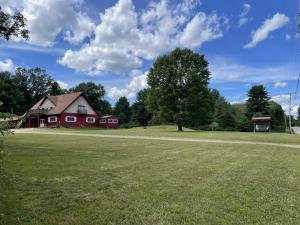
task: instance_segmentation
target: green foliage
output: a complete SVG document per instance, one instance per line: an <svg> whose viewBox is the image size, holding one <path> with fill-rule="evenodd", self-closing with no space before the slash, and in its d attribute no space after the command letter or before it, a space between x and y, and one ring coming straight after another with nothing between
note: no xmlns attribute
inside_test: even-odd
<svg viewBox="0 0 300 225"><path fill-rule="evenodd" d="M271 101L269 104L269 111L271 118L271 128L273 131L284 132L286 128L285 121L285 115L284 111L280 105L278 103Z"/></svg>
<svg viewBox="0 0 300 225"><path fill-rule="evenodd" d="M210 78L210 74L208 68L208 64L203 55L195 53L188 49L176 49L168 55L165 55L158 58L150 70L148 77L148 84L150 88L148 100L152 112L156 115L162 115L171 118L177 125L179 131L182 131L182 126L200 126L209 122L209 112L213 111L211 102L212 100L208 87L208 83Z"/></svg>
<svg viewBox="0 0 300 225"><path fill-rule="evenodd" d="M139 126L147 127L149 122L151 119L151 113L148 111L146 103L148 93L149 93L148 89L145 89L138 92L136 102L132 105L131 109L132 113L131 118L132 122Z"/></svg>
<svg viewBox="0 0 300 225"><path fill-rule="evenodd" d="M112 114L112 107L110 103L106 100L102 100L102 98L99 103L99 113L102 115L108 115Z"/></svg>
<svg viewBox="0 0 300 225"><path fill-rule="evenodd" d="M66 92L68 91L64 89L60 87L60 86L56 81L52 81L50 85L49 95L60 95L68 93Z"/></svg>
<svg viewBox="0 0 300 225"><path fill-rule="evenodd" d="M227 102L223 96L221 96L217 90L213 90L212 93L212 94L214 98L214 112L213 121L217 123L221 129L226 130L234 130L236 126L236 123L234 115L234 111L230 104Z"/></svg>
<svg viewBox="0 0 300 225"><path fill-rule="evenodd" d="M234 111L234 113L236 124L236 130L244 132L247 132L252 131L252 125L251 121L246 115L247 108L246 104L240 103L238 104L233 104L232 107Z"/></svg>
<svg viewBox="0 0 300 225"><path fill-rule="evenodd" d="M117 102L115 106L113 114L118 117L119 123L120 125L129 123L131 115L131 112L130 105L126 97L121 97Z"/></svg>
<svg viewBox="0 0 300 225"><path fill-rule="evenodd" d="M0 72L0 98L3 104L0 107L0 112L8 112L17 114L23 111L23 105L25 100L22 92L19 88L17 83L14 80L9 72Z"/></svg>
<svg viewBox="0 0 300 225"><path fill-rule="evenodd" d="M270 98L268 95L266 88L262 85L255 85L250 89L248 93L247 106L247 110L246 114L249 119L251 119L255 114L257 115L259 114L263 116L269 115L269 102Z"/></svg>
<svg viewBox="0 0 300 225"><path fill-rule="evenodd" d="M25 39L29 39L29 32L26 28L25 30L26 24L26 19L20 12L16 12L13 16L7 13L5 13L2 9L0 5L0 39L4 39L9 40L13 38L13 37L17 37L20 36Z"/></svg>

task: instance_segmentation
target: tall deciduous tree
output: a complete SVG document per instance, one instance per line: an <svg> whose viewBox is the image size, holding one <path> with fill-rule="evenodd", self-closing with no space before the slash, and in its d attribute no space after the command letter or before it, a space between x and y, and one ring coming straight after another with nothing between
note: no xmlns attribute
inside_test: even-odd
<svg viewBox="0 0 300 225"><path fill-rule="evenodd" d="M271 122L272 130L277 131L284 131L285 129L285 115L284 111L280 105L278 103L271 101L269 104L269 111L271 118Z"/></svg>
<svg viewBox="0 0 300 225"><path fill-rule="evenodd" d="M0 72L0 98L3 103L0 107L0 112L17 114L22 113L22 110L21 105L22 105L24 101L24 97L16 84L11 77L13 76L8 72Z"/></svg>
<svg viewBox="0 0 300 225"><path fill-rule="evenodd" d="M0 39L4 39L9 40L13 37L17 37L20 36L25 39L29 39L29 31L25 28L26 26L26 18L19 12L18 12L13 15L6 13L0 8Z"/></svg>
<svg viewBox="0 0 300 225"><path fill-rule="evenodd" d="M130 119L131 113L130 105L126 97L121 97L117 102L114 109L114 116L115 114L118 118L120 125L129 123Z"/></svg>
<svg viewBox="0 0 300 225"><path fill-rule="evenodd" d="M263 85L255 85L250 89L248 93L247 106L247 112L246 114L249 119L255 115L269 115L269 102L270 98L266 89Z"/></svg>
<svg viewBox="0 0 300 225"><path fill-rule="evenodd" d="M178 127L178 131L183 131L182 127L185 125L190 126L199 126L208 122L209 122L208 111L212 111L212 101L208 86L210 75L208 67L208 63L203 56L188 49L176 49L168 55L165 55L158 58L150 70L148 77L148 84L150 88L149 94L150 102L156 102L158 110L172 117Z"/></svg>

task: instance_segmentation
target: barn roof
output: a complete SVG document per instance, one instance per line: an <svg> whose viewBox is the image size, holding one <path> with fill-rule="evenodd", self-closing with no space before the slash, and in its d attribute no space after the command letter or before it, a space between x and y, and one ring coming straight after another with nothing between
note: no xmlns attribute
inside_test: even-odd
<svg viewBox="0 0 300 225"><path fill-rule="evenodd" d="M100 119L107 119L112 118L116 118L116 116L112 115L104 115L106 116L101 116Z"/></svg>
<svg viewBox="0 0 300 225"><path fill-rule="evenodd" d="M39 109L39 107L43 104L46 99L50 100L50 101L56 106L49 110L48 115L53 115L60 114L69 106L79 97L82 95L82 92L75 92L77 93L72 93L68 94L53 96L48 96L44 97L31 108L31 110Z"/></svg>
<svg viewBox="0 0 300 225"><path fill-rule="evenodd" d="M254 117L253 116L252 121L270 121L271 119L271 117Z"/></svg>

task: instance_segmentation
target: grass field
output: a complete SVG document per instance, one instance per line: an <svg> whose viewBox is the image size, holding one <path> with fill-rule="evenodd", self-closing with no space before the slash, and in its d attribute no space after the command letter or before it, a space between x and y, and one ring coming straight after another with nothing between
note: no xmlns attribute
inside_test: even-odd
<svg viewBox="0 0 300 225"><path fill-rule="evenodd" d="M85 137L21 134L17 134L0 138L4 143L4 159L1 163L0 198L0 224L50 225L121 224L135 225L148 224L254 224L300 224L300 150L280 147L264 146L173 142L167 141L112 139ZM281 134L262 135L245 134L241 137L239 133L186 132L182 134L175 133L168 127L161 128L156 127L145 130L141 129L104 131L100 130L83 130L69 129L69 132L107 133L133 135L160 136L182 136L208 138L237 139L283 143L300 143L297 136Z"/></svg>

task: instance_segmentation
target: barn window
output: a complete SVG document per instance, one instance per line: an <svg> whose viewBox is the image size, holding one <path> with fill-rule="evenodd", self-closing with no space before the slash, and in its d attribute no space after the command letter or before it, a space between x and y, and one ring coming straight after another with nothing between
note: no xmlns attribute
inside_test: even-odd
<svg viewBox="0 0 300 225"><path fill-rule="evenodd" d="M117 119L113 119L113 123L118 123L118 120Z"/></svg>
<svg viewBox="0 0 300 225"><path fill-rule="evenodd" d="M86 120L87 123L95 123L95 118L93 117L87 117Z"/></svg>
<svg viewBox="0 0 300 225"><path fill-rule="evenodd" d="M113 123L113 119L108 119L108 123Z"/></svg>
<svg viewBox="0 0 300 225"><path fill-rule="evenodd" d="M101 124L106 123L106 119L100 119L100 123L103 123Z"/></svg>
<svg viewBox="0 0 300 225"><path fill-rule="evenodd" d="M57 122L57 116L50 116L49 118L48 116L48 121L49 123L53 123Z"/></svg>
<svg viewBox="0 0 300 225"><path fill-rule="evenodd" d="M76 122L77 120L78 119L74 116L66 116L65 121L68 122Z"/></svg>

